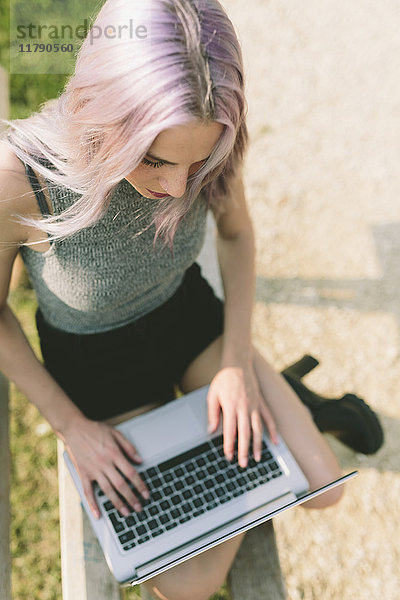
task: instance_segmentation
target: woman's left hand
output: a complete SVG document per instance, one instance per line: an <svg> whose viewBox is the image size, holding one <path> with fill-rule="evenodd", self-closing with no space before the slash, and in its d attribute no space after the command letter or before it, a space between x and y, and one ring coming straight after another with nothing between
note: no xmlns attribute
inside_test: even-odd
<svg viewBox="0 0 400 600"><path fill-rule="evenodd" d="M271 413L261 393L252 364L236 366L230 366L222 368L211 381L207 398L208 406L208 412L209 432L212 433L218 427L221 407L223 414L223 428L224 452L227 459L231 461L233 457L236 438L238 435L238 462L241 467L247 467L251 430L253 435L253 455L256 461L260 460L261 454L263 427L264 422L270 435L271 440L274 444L278 443L276 426Z"/></svg>

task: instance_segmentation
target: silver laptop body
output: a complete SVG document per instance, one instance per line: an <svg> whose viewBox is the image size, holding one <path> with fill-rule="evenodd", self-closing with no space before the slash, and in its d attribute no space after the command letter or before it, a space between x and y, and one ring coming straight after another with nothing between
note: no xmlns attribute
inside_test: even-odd
<svg viewBox="0 0 400 600"><path fill-rule="evenodd" d="M111 571L120 583L136 585L234 536L271 518L286 509L306 501L354 476L356 472L351 473L320 489L309 492L308 481L281 437L278 446L274 446L264 431L263 455L270 456L268 465L274 465L274 470L254 483L247 481L244 491L227 480L220 486L226 493L219 504L214 502L180 519L172 520L174 505L164 513L172 519L164 528L159 519L167 519L161 511L147 518L146 523L154 523L155 530L148 535L139 536L137 532L144 528L143 523L136 523L134 530L127 526L127 519L117 513L101 490L97 487L96 496L102 515L98 521L93 517L83 492L80 480L68 454L64 451L64 457L94 530L98 538ZM135 446L144 461L135 467L140 474L155 473L157 482L161 481L160 490L167 489L164 479L167 465L175 464L174 458L178 455L190 456L194 448L209 446L217 451L213 444L222 439L222 423L212 435L207 433L207 398L208 385L158 408L121 423L117 427ZM147 503L143 503L144 513L152 508L152 497ZM216 463L219 459L224 460L220 443ZM180 471L184 470L183 483L189 472L176 466ZM198 503L200 497L204 500L206 490L199 498L191 497ZM151 493L156 491L145 478ZM137 519L138 515L133 512L131 520ZM185 464L197 462L190 459ZM239 469L244 473L248 470Z"/></svg>

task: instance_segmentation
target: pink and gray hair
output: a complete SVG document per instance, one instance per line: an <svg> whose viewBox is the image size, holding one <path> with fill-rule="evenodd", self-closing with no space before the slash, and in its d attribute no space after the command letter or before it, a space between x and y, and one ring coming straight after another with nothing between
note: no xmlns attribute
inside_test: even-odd
<svg viewBox="0 0 400 600"><path fill-rule="evenodd" d="M64 186L79 194L78 200L61 214L37 219L20 218L26 223L47 232L51 239L62 239L85 227L93 224L106 212L114 187L138 166L158 134L164 130L196 120L205 124L215 120L224 125L223 132L210 157L197 172L189 177L185 194L180 198L170 198L160 203L154 213L155 241L158 235L171 247L176 228L202 190L207 205L216 205L228 192L235 173L242 163L248 140L246 121L247 105L244 92L243 60L240 45L232 23L218 0L106 0L92 25L103 29L109 25L124 22L133 17L137 23L148 25L148 36L144 39L101 36L93 40L89 32L79 50L74 71L60 96L43 104L40 110L26 119L2 120L10 126L0 138L11 146L16 155L57 186ZM34 158L46 158L56 168L48 169Z"/></svg>

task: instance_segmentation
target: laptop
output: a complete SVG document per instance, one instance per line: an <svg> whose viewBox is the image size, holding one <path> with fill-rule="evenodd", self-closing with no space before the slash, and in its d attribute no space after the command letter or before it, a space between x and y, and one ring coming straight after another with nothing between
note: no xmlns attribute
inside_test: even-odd
<svg viewBox="0 0 400 600"><path fill-rule="evenodd" d="M121 516L99 487L95 486L96 499L101 511L101 517L97 520L93 517L85 497L78 474L66 450L64 457L92 526L103 550L108 566L118 582L123 585L136 585L275 516L284 510L302 503L346 481L356 475L356 470L317 490L309 491L309 483L281 436L277 446L273 445L264 430L261 462L256 463L249 447L248 467L240 468L237 459L237 447L232 463L225 458L223 450L222 423L213 434L207 433L207 385L148 412L139 415L116 426L136 447L144 462L134 465L150 491L150 500L140 499L144 510L140 513L133 512L127 517Z"/></svg>

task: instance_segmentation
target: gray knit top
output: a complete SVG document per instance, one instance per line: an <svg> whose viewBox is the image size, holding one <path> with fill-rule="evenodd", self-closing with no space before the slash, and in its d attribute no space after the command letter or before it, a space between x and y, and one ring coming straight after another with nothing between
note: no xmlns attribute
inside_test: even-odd
<svg viewBox="0 0 400 600"><path fill-rule="evenodd" d="M168 247L162 247L162 240L158 239L153 250L155 225L135 236L149 225L158 200L152 200L141 196L129 182L123 178L114 189L107 213L94 225L84 229L62 241L53 241L47 251L39 252L28 246L21 246L20 251L30 277L43 316L50 325L68 332L86 334L106 331L126 324L145 315L169 299L179 287L186 269L193 264L201 249L204 240L207 210L204 197L200 194L190 211L179 225L175 234L172 255ZM75 192L49 182L48 188L54 215L60 214L79 197Z"/></svg>

